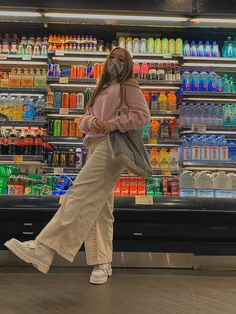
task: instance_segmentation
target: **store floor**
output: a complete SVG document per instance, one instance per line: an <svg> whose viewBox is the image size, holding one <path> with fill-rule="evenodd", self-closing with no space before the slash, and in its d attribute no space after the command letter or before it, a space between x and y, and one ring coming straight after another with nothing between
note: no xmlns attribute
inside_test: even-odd
<svg viewBox="0 0 236 314"><path fill-rule="evenodd" d="M0 314L127 314L193 314L236 314L236 272L202 271L165 270L129 269L115 269L111 280L106 285L96 286L88 284L89 268L55 268L47 275L41 274L30 268L0 268Z"/></svg>

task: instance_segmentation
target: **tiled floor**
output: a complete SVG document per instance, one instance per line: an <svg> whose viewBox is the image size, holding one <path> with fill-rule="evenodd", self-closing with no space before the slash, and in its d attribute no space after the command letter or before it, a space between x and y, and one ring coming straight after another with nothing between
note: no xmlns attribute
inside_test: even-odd
<svg viewBox="0 0 236 314"><path fill-rule="evenodd" d="M236 314L236 272L225 272L213 271L209 272L174 270L114 269L114 274L109 282L101 287L88 284L89 268L55 268L47 275L40 274L31 268L0 268L0 314L127 314L196 314Z"/></svg>

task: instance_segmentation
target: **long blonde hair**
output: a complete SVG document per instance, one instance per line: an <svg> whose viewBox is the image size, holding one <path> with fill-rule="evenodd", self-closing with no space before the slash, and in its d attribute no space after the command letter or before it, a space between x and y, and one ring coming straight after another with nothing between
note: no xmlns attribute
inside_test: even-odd
<svg viewBox="0 0 236 314"><path fill-rule="evenodd" d="M108 59L109 61L111 55L115 50L119 49L123 50L125 56L124 61L124 68L120 76L117 77L117 82L121 83L120 84L120 100L119 107L122 103L124 98L124 84L131 85L138 87L139 87L139 83L135 80L133 72L133 63L132 58L129 52L125 49L120 47L115 47L109 54L105 61L104 68L103 72L99 80L97 85L92 94L86 106L87 108L88 109L93 106L96 97L100 92L108 87L110 80L108 70Z"/></svg>

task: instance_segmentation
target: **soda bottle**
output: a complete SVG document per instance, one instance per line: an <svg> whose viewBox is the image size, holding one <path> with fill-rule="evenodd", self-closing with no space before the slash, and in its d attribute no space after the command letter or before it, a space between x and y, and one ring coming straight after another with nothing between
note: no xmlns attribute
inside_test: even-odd
<svg viewBox="0 0 236 314"><path fill-rule="evenodd" d="M9 153L9 138L8 140L9 132L5 129L3 129L2 132L2 154L4 155L8 155Z"/></svg>
<svg viewBox="0 0 236 314"><path fill-rule="evenodd" d="M140 79L141 78L140 75L140 71L141 69L139 64L138 63L134 63L133 69L134 75L134 76L136 79Z"/></svg>
<svg viewBox="0 0 236 314"><path fill-rule="evenodd" d="M178 81L182 80L181 79L181 77L180 66L178 64L175 64L173 68L173 80Z"/></svg>
<svg viewBox="0 0 236 314"><path fill-rule="evenodd" d="M168 139L169 137L169 124L167 120L165 119L164 119L161 124L161 131L160 135L161 139Z"/></svg>
<svg viewBox="0 0 236 314"><path fill-rule="evenodd" d="M152 80L156 80L157 78L157 73L154 63L151 63L149 66L149 79Z"/></svg>
<svg viewBox="0 0 236 314"><path fill-rule="evenodd" d="M166 65L165 80L168 81L172 81L173 77L172 76L172 71L171 64L168 62Z"/></svg>
<svg viewBox="0 0 236 314"><path fill-rule="evenodd" d="M18 176L15 182L14 187L14 194L17 195L24 195L25 188L24 184L24 180L22 176Z"/></svg>
<svg viewBox="0 0 236 314"><path fill-rule="evenodd" d="M142 63L141 68L141 74L140 78L144 80L148 79L149 75L149 65L148 67L147 63L143 62L145 63Z"/></svg>
<svg viewBox="0 0 236 314"><path fill-rule="evenodd" d="M165 78L165 73L163 65L163 63L159 63L158 65L157 72L157 79L160 80L164 80Z"/></svg>
<svg viewBox="0 0 236 314"><path fill-rule="evenodd" d="M213 57L217 54L216 47L217 49L216 45L217 46L215 42L213 44L215 52L214 54L213 52L213 48L210 44L208 40L207 40L205 45L204 56L208 57L212 57L211 56ZM215 47L214 45L215 44Z"/></svg>
<svg viewBox="0 0 236 314"><path fill-rule="evenodd" d="M42 131L39 129L35 131L35 155L39 155L43 154L43 146Z"/></svg>
<svg viewBox="0 0 236 314"><path fill-rule="evenodd" d="M15 189L15 180L14 176L10 176L7 183L7 194L10 195L14 195Z"/></svg>
<svg viewBox="0 0 236 314"><path fill-rule="evenodd" d="M190 47L191 55L192 56L196 57L198 55L197 46L194 40L193 42L192 40L191 45L191 49Z"/></svg>
<svg viewBox="0 0 236 314"><path fill-rule="evenodd" d="M9 155L15 155L16 153L16 142L17 144L16 132L15 128L12 128L12 129L9 136L9 140L8 145L9 143Z"/></svg>

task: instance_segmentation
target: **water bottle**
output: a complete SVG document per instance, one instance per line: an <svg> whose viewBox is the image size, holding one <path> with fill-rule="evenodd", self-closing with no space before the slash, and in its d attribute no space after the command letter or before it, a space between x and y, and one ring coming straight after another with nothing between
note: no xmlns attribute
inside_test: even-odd
<svg viewBox="0 0 236 314"><path fill-rule="evenodd" d="M208 125L207 124L208 122L210 117L209 116L208 104L204 104L203 107L203 113L202 124Z"/></svg>
<svg viewBox="0 0 236 314"><path fill-rule="evenodd" d="M220 75L217 75L216 78L216 82L217 92L222 92L223 90L223 88L222 79Z"/></svg>
<svg viewBox="0 0 236 314"><path fill-rule="evenodd" d="M236 57L236 38L233 42L233 57Z"/></svg>
<svg viewBox="0 0 236 314"><path fill-rule="evenodd" d="M192 73L191 89L193 91L199 91L199 87L200 77L199 73L198 73L195 68Z"/></svg>
<svg viewBox="0 0 236 314"><path fill-rule="evenodd" d="M200 122L199 120L200 124L206 124L204 123L205 121L205 113L204 106L200 104L199 105L199 116Z"/></svg>
<svg viewBox="0 0 236 314"><path fill-rule="evenodd" d="M205 49L203 44L201 40L200 42L199 40L197 50L197 55L201 57L205 56L204 55L204 51Z"/></svg>
<svg viewBox="0 0 236 314"><path fill-rule="evenodd" d="M233 46L232 42L231 37L228 37L227 40L227 45L226 56L229 57L233 57Z"/></svg>
<svg viewBox="0 0 236 314"><path fill-rule="evenodd" d="M224 44L222 50L222 57L226 57L227 55L227 41L224 41Z"/></svg>
<svg viewBox="0 0 236 314"><path fill-rule="evenodd" d="M208 91L208 75L205 71L205 69L202 69L201 73L200 74L200 81L199 90L202 91Z"/></svg>
<svg viewBox="0 0 236 314"><path fill-rule="evenodd" d="M200 160L201 154L200 144L200 140L199 136L195 134L191 139L190 143L191 151L191 160L197 161L195 160Z"/></svg>
<svg viewBox="0 0 236 314"><path fill-rule="evenodd" d="M212 47L211 51L212 50L211 56L214 57L220 57L219 45L215 42L217 41L214 41Z"/></svg>
<svg viewBox="0 0 236 314"><path fill-rule="evenodd" d="M223 106L219 104L218 107L218 124L219 126L223 126L224 124L224 115Z"/></svg>
<svg viewBox="0 0 236 314"><path fill-rule="evenodd" d="M188 71L188 69L187 69L183 72L182 77L182 85L183 91L190 91L191 89L191 75Z"/></svg>
<svg viewBox="0 0 236 314"><path fill-rule="evenodd" d="M212 47L210 43L208 42L210 41L206 41L204 49L204 56L207 57L211 57L212 55Z"/></svg>
<svg viewBox="0 0 236 314"><path fill-rule="evenodd" d="M198 51L196 43L194 42L196 41L192 41L191 44L190 52L191 56L192 56L196 57L198 54L197 49Z"/></svg>
<svg viewBox="0 0 236 314"><path fill-rule="evenodd" d="M210 150L209 143L208 139L206 135L202 135L204 136L201 136L200 140L201 146L201 152L200 159L204 161L209 161L210 159Z"/></svg>
<svg viewBox="0 0 236 314"><path fill-rule="evenodd" d="M228 153L229 147L228 149L228 144L224 136L220 136L218 139L219 153L219 160L222 161L228 161L229 157L228 158Z"/></svg>
<svg viewBox="0 0 236 314"><path fill-rule="evenodd" d="M216 78L216 72L215 74L214 70L211 70L208 76L208 91L211 92L215 92L217 91Z"/></svg>
<svg viewBox="0 0 236 314"><path fill-rule="evenodd" d="M189 40L185 40L184 45L184 56L190 56L191 54L191 50L190 45L188 41Z"/></svg>
<svg viewBox="0 0 236 314"><path fill-rule="evenodd" d="M210 136L209 140L210 148L210 160L214 161L218 161L219 157L219 144L215 135L211 135L213 136Z"/></svg>
<svg viewBox="0 0 236 314"><path fill-rule="evenodd" d="M222 79L223 91L223 92L228 93L230 93L230 83L228 77L227 73L226 75L225 73Z"/></svg>
<svg viewBox="0 0 236 314"><path fill-rule="evenodd" d="M208 117L208 118L205 124L211 126L212 126L216 125L216 115L215 108L211 105L207 105Z"/></svg>
<svg viewBox="0 0 236 314"><path fill-rule="evenodd" d="M189 159L189 144L187 139L186 136L183 136L181 140L182 140L182 144L181 157L182 161L190 160Z"/></svg>
<svg viewBox="0 0 236 314"><path fill-rule="evenodd" d="M233 80L233 77L230 77L229 80L229 89L231 93L234 93L235 92L235 88Z"/></svg>

